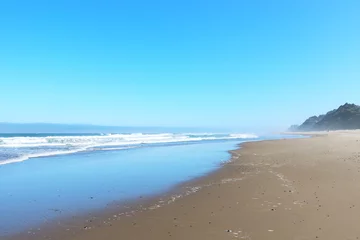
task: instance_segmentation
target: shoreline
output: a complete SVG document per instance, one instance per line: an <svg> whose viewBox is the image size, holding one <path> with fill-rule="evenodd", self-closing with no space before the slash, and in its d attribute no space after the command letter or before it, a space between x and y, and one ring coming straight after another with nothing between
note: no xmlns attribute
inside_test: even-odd
<svg viewBox="0 0 360 240"><path fill-rule="evenodd" d="M53 228L46 228L38 232L40 233L29 237L29 234L25 234L14 236L8 239L14 240L31 239L48 239L47 236L51 236L51 239L69 239L80 240L87 239L92 240L100 239L100 236L107 236L111 232L108 239L116 239L116 236L125 236L125 239L138 239L133 237L138 236L139 232L148 228L147 224L154 225L148 222L143 226L139 226L138 222L142 222L146 219L148 215L161 215L161 219L170 214L179 215L171 212L177 211L181 208L190 206L188 202L194 203L193 199L204 198L204 194L209 196L214 188L224 188L228 185L243 185L247 178L254 178L259 172L258 168L251 157L257 158L257 153L250 157L246 154L250 150L256 151L262 145L271 145L274 143L288 143L295 144L298 142L306 143L308 139L319 139L328 137L329 133L323 133L319 134L309 133L313 138L286 139L254 141L242 143L238 144L236 149L228 151L231 155L230 160L223 164L217 169L203 176L178 184L165 193L146 198L143 198L131 203L126 213L119 214L119 206L112 207L98 211L98 216L97 220L85 225L78 220L74 220L77 224L76 230L65 231L64 227L53 226ZM156 233L156 237L160 239L170 239L170 234L172 238L179 235L166 233L159 229L160 233ZM241 238L245 238L247 236L238 237L242 234L238 233L230 235ZM178 222L177 217L168 219L171 222ZM194 231L193 224L189 224L190 232ZM129 232L129 228L136 228L136 232ZM228 238L229 232L224 231ZM294 190L288 190L292 195ZM222 199L220 194L217 199ZM190 190L189 194L184 190ZM210 191L207 195L205 191ZM156 205L163 204L161 207ZM252 190L246 189L246 192ZM197 208L193 206L194 211ZM229 229L233 234L233 230ZM178 225L174 224L175 228ZM237 161L241 158L240 162Z"/></svg>
<svg viewBox="0 0 360 240"><path fill-rule="evenodd" d="M240 149L243 144L248 142L234 143L234 149L226 151L229 155L228 160L222 162L213 170L205 174L179 183L160 193L147 196L141 196L136 199L122 200L115 200L107 204L107 206L103 208L89 211L71 216L58 217L45 223L35 226L14 234L2 236L4 240L25 240L52 239L57 239L61 240L70 238L77 235L89 230L100 227L112 226L112 222L125 217L133 217L137 214L142 212L155 210L165 205L170 204L181 198L183 198L196 192L207 185L201 185L206 178L219 171L226 165L232 161L233 157L233 151ZM250 142L256 142L257 140L249 141ZM269 140L259 140L260 141L271 141Z"/></svg>

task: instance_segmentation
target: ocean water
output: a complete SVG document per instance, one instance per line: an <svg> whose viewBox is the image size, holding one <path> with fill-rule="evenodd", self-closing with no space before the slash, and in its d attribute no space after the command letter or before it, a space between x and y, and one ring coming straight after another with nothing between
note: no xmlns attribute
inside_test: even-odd
<svg viewBox="0 0 360 240"><path fill-rule="evenodd" d="M169 133L143 134L136 133L132 134L46 134L9 134L0 136L0 236L14 233L37 226L60 217L65 217L104 208L108 204L114 201L136 199L140 196L144 196L161 193L182 182L208 173L218 168L222 162L229 160L230 156L228 150L234 149L240 142L267 139L282 138L282 136L259 137L252 134L219 134L203 133L199 134L181 133Z"/></svg>
<svg viewBox="0 0 360 240"><path fill-rule="evenodd" d="M255 138L258 136L251 134L224 134L202 133L156 133L152 134L134 133L128 133L124 134L0 134L0 165L24 161L30 158L50 156L68 154L80 152L89 152L103 150L119 150L131 148L137 148L154 145L182 143L189 143L218 140L231 140Z"/></svg>

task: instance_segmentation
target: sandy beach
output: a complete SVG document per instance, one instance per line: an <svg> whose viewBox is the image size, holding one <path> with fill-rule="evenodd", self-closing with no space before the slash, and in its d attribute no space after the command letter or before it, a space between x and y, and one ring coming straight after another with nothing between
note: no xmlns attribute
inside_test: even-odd
<svg viewBox="0 0 360 240"><path fill-rule="evenodd" d="M216 172L186 184L183 188L191 189L192 194L175 199L169 198L158 207L152 199L148 204L153 207L143 211L120 215L113 213L107 215L107 219L102 218L82 225L78 223L77 228L46 231L35 235L30 234L19 236L15 239L54 239L71 240L160 239L267 239L292 239L296 240L315 239L360 239L360 231L356 222L360 221L360 131L340 131L327 133L314 133L313 138L279 140L247 143L242 145L240 150L232 151L232 160Z"/></svg>
<svg viewBox="0 0 360 240"><path fill-rule="evenodd" d="M166 1L66 0L52 1L0 0L1 45L0 50L1 115L0 120L0 240L318 240L360 240L360 0L236 1Z"/></svg>

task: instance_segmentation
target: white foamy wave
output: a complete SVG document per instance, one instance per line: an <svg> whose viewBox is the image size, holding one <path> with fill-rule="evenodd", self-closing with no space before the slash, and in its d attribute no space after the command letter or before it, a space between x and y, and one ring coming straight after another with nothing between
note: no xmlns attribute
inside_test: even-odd
<svg viewBox="0 0 360 240"><path fill-rule="evenodd" d="M256 138L258 137L253 134L228 134L206 133L192 133L180 134L168 133L152 134L135 133L131 134L109 134L78 136L32 136L0 137L0 165L23 161L30 158L69 154L85 151L104 150L111 151L120 150L137 147L149 144L165 144L193 142L223 140L245 139Z"/></svg>
<svg viewBox="0 0 360 240"><path fill-rule="evenodd" d="M25 155L15 158L8 159L3 161L0 161L0 165L3 165L11 163L21 162L27 160L31 158L43 157L59 155L62 155L75 153L88 150L86 149L88 148L79 148L81 149L77 149L65 151L54 151L38 153L31 154Z"/></svg>
<svg viewBox="0 0 360 240"><path fill-rule="evenodd" d="M258 136L254 134L230 134L230 137L242 139L257 138L258 138Z"/></svg>
<svg viewBox="0 0 360 240"><path fill-rule="evenodd" d="M240 139L257 138L257 136L253 134L212 134L208 133L204 134L174 134L170 133L154 134L149 134L135 133L133 134L117 134L105 135L83 136L57 136L35 137L4 137L0 138L0 147L11 147L15 148L28 147L38 147L61 146L120 146L141 144L162 143L183 142L192 141L213 140Z"/></svg>

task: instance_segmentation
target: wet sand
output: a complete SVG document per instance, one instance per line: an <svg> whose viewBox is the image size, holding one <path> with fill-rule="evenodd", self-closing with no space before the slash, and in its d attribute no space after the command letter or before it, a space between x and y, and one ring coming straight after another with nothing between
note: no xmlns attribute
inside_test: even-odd
<svg viewBox="0 0 360 240"><path fill-rule="evenodd" d="M64 229L43 232L35 237L29 233L26 239L96 240L141 239L256 239L264 239L268 240L291 239L297 240L312 239L360 239L360 229L357 224L360 220L360 131L355 131L320 133L311 138L254 142L243 144L241 149L233 151L232 161L213 173L182 186L195 193L176 199L167 198L159 207L152 200L148 203L152 208L139 212L119 215L115 212L99 220L97 224L91 222L77 226L75 230L70 227L65 234Z"/></svg>

